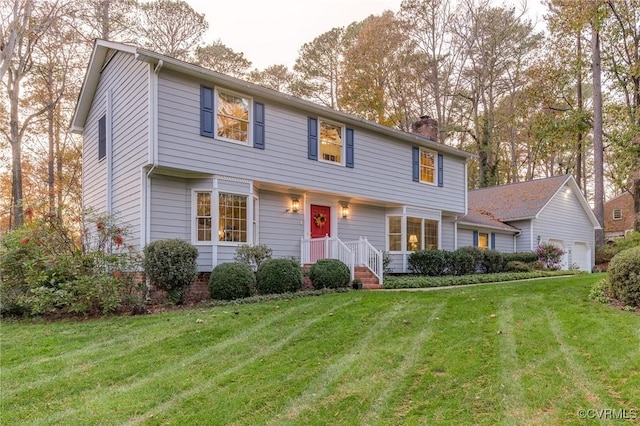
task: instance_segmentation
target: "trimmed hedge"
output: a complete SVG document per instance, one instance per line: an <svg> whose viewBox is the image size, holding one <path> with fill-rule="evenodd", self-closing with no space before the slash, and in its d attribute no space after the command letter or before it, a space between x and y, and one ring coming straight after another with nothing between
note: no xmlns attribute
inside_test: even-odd
<svg viewBox="0 0 640 426"><path fill-rule="evenodd" d="M533 262L538 261L538 254L534 252L519 252L515 253L503 253L503 260L505 265L510 262L516 261L521 262L527 264Z"/></svg>
<svg viewBox="0 0 640 426"><path fill-rule="evenodd" d="M256 278L251 268L248 264L241 262L232 262L217 265L213 270L210 276L208 285L210 297L217 300L231 300L249 297L255 293L256 285Z"/></svg>
<svg viewBox="0 0 640 426"><path fill-rule="evenodd" d="M487 249L483 251L483 255L481 264L482 266L482 271L485 273L498 273L502 272L503 268L503 257L502 253L496 250Z"/></svg>
<svg viewBox="0 0 640 426"><path fill-rule="evenodd" d="M510 261L506 263L504 270L507 272L528 272L532 270L532 269L528 264L521 261Z"/></svg>
<svg viewBox="0 0 640 426"><path fill-rule="evenodd" d="M156 285L159 288L167 291L169 299L172 303L182 303L186 289L190 286L197 276L197 270L196 259L198 255L197 249L191 244L183 240L177 239L163 239L148 244L144 249L144 255L143 266L146 274Z"/></svg>
<svg viewBox="0 0 640 426"><path fill-rule="evenodd" d="M437 276L444 274L447 264L448 252L444 250L421 250L411 253L408 257L408 265L410 270L415 273L420 275Z"/></svg>
<svg viewBox="0 0 640 426"><path fill-rule="evenodd" d="M296 260L290 259L268 259L260 263L256 273L258 292L260 294L278 294L299 291L303 286L304 280L301 266Z"/></svg>
<svg viewBox="0 0 640 426"><path fill-rule="evenodd" d="M621 251L613 257L608 267L609 284L614 298L632 306L636 306L640 307L640 246Z"/></svg>
<svg viewBox="0 0 640 426"><path fill-rule="evenodd" d="M463 276L442 276L438 277L424 276L389 276L384 278L384 289L407 288L419 288L440 287L455 286L473 284L530 279L534 278L549 277L580 274L576 271L568 271L544 270L542 271L519 272L492 274L475 274Z"/></svg>
<svg viewBox="0 0 640 426"><path fill-rule="evenodd" d="M320 259L310 268L309 277L315 289L330 288L342 288L347 287L350 281L350 271L347 265L341 261L336 259Z"/></svg>

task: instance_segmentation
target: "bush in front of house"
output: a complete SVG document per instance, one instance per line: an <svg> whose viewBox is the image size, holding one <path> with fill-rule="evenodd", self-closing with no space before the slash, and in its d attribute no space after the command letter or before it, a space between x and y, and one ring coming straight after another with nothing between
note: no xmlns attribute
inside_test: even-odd
<svg viewBox="0 0 640 426"><path fill-rule="evenodd" d="M545 268L554 270L556 269L560 269L563 255L566 253L561 249L553 244L549 243L542 243L536 247L536 252L538 255L538 260L544 264Z"/></svg>
<svg viewBox="0 0 640 426"><path fill-rule="evenodd" d="M309 272L309 277L315 289L332 288L342 288L347 287L350 281L350 271L348 266L340 260L334 259L320 259L311 268Z"/></svg>
<svg viewBox="0 0 640 426"><path fill-rule="evenodd" d="M447 252L443 250L434 250L431 249L427 250L422 250L411 253L408 257L408 265L410 270L416 274L420 275L437 276L443 275L447 266Z"/></svg>
<svg viewBox="0 0 640 426"><path fill-rule="evenodd" d="M527 264L534 262L538 260L538 254L533 251L529 252L503 253L503 257L504 267L506 268L507 263L514 261L521 262Z"/></svg>
<svg viewBox="0 0 640 426"><path fill-rule="evenodd" d="M482 255L483 255L481 265L483 273L498 273L502 271L503 267L503 257L502 253L496 250L488 249L484 249Z"/></svg>
<svg viewBox="0 0 640 426"><path fill-rule="evenodd" d="M163 239L148 244L144 249L144 256L143 265L146 276L152 280L158 288L166 291L170 302L177 304L182 303L186 291L197 276L197 268L196 261L198 254L197 249L191 244L183 240L177 239Z"/></svg>
<svg viewBox="0 0 640 426"><path fill-rule="evenodd" d="M472 254L467 251L459 249L448 253L447 265L447 270L448 274L458 276L471 274L475 272L475 260Z"/></svg>
<svg viewBox="0 0 640 426"><path fill-rule="evenodd" d="M223 263L218 265L213 269L209 278L208 287L211 298L217 300L231 300L249 297L255 293L256 285L256 280L255 275L251 267L243 262L232 262L228 263Z"/></svg>
<svg viewBox="0 0 640 426"><path fill-rule="evenodd" d="M609 287L614 298L621 301L626 304L640 307L640 245L620 252L611 259L608 268Z"/></svg>
<svg viewBox="0 0 640 426"><path fill-rule="evenodd" d="M532 269L528 264L521 261L513 260L508 262L507 262L505 266L504 267L505 272L528 272L532 270Z"/></svg>
<svg viewBox="0 0 640 426"><path fill-rule="evenodd" d="M260 294L278 294L299 291L303 286L304 280L301 266L295 259L267 259L262 262L258 268L256 273L258 292Z"/></svg>
<svg viewBox="0 0 640 426"><path fill-rule="evenodd" d="M483 250L477 247L471 246L465 246L457 249L457 251L469 253L473 258L474 262L473 273L482 271Z"/></svg>
<svg viewBox="0 0 640 426"><path fill-rule="evenodd" d="M273 250L265 244L256 245L242 244L236 248L236 252L234 258L235 261L243 262L250 266L254 272L256 271L260 264L264 261L271 258Z"/></svg>

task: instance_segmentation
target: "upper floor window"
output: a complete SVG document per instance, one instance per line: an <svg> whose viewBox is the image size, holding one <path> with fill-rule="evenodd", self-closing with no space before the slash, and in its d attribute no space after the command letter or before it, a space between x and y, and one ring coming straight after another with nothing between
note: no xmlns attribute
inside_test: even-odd
<svg viewBox="0 0 640 426"><path fill-rule="evenodd" d="M618 220L622 219L622 210L620 209L614 209L613 212L613 220Z"/></svg>
<svg viewBox="0 0 640 426"><path fill-rule="evenodd" d="M106 133L106 115L103 115L98 122L98 161L106 157L106 142L107 138Z"/></svg>
<svg viewBox="0 0 640 426"><path fill-rule="evenodd" d="M435 184L436 180L436 153L422 148L420 150L420 182Z"/></svg>
<svg viewBox="0 0 640 426"><path fill-rule="evenodd" d="M265 149L265 105L241 94L235 93L222 89L215 89L201 85L200 101L201 105L200 135L245 144L253 144L253 148Z"/></svg>
<svg viewBox="0 0 640 426"><path fill-rule="evenodd" d="M218 90L216 92L216 120L217 136L220 138L244 143L248 143L249 139L250 117L250 99L245 97Z"/></svg>
<svg viewBox="0 0 640 426"><path fill-rule="evenodd" d="M343 126L322 120L320 120L320 130L319 145L320 159L341 164L343 160L343 136L344 130Z"/></svg>

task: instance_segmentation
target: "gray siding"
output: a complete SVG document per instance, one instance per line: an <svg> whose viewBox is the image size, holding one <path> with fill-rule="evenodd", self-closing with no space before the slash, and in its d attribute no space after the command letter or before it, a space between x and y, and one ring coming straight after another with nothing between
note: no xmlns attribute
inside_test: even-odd
<svg viewBox="0 0 640 426"><path fill-rule="evenodd" d="M131 232L127 243L139 246L141 227L141 168L147 161L148 121L148 65L135 60L132 54L118 52L108 63L104 69L85 126L83 134L83 208L106 213L107 183L107 163L112 162L112 213L120 224L126 225ZM105 158L98 162L98 121L107 111L107 100L109 89L111 93L112 158ZM107 126L109 126L109 115L107 115Z"/></svg>
<svg viewBox="0 0 640 426"><path fill-rule="evenodd" d="M462 228L458 225L458 248L466 247L469 246L473 246L473 230L469 229Z"/></svg>
<svg viewBox="0 0 640 426"><path fill-rule="evenodd" d="M516 244L517 242L516 252L529 252L535 249L537 235L532 238L531 230L532 228L531 224L531 220L523 220L521 221L509 222L508 224L521 230L521 234L517 237Z"/></svg>
<svg viewBox="0 0 640 426"><path fill-rule="evenodd" d="M464 159L448 156L444 157L444 188L411 181L412 154L411 145L392 140L355 128L355 168L352 169L307 159L307 113L266 102L265 117L266 150L261 150L240 144L200 136L200 111L199 94L201 81L185 77L166 71L161 71L159 81L158 106L159 128L159 161L162 166L233 176L314 190L340 193L392 203L421 206L458 213L464 213L465 165Z"/></svg>
<svg viewBox="0 0 640 426"><path fill-rule="evenodd" d="M501 252L506 253L514 253L514 239L513 235L507 234L495 233L495 249Z"/></svg>
<svg viewBox="0 0 640 426"><path fill-rule="evenodd" d="M259 200L259 243L269 246L273 251L273 257L278 258L293 257L300 258L300 241L304 231L303 221L304 217L302 210L297 213L290 213L285 211L287 206L291 203L291 197L287 194L262 190L258 192Z"/></svg>
<svg viewBox="0 0 640 426"><path fill-rule="evenodd" d="M443 216L441 223L441 249L445 250L452 251L456 249L455 244L455 218Z"/></svg>
<svg viewBox="0 0 640 426"><path fill-rule="evenodd" d="M590 266L594 265L595 261L595 252L594 231L593 226L573 191L569 193L565 193L565 185L544 209L539 213L538 218L534 223L534 232L541 236L542 241L548 241L554 239L563 241L565 249L567 251L568 265L569 267L573 262L571 249L576 242L583 242L587 244L590 251Z"/></svg>
<svg viewBox="0 0 640 426"><path fill-rule="evenodd" d="M349 204L349 218L338 218L338 226L339 238L343 241L356 241L361 237L366 238L377 250L384 251L385 247L385 219L386 209L382 207L371 206L363 204Z"/></svg>
<svg viewBox="0 0 640 426"><path fill-rule="evenodd" d="M151 241L168 238L178 238L191 241L190 204L190 190L185 179L167 177L154 175L151 179L150 216Z"/></svg>

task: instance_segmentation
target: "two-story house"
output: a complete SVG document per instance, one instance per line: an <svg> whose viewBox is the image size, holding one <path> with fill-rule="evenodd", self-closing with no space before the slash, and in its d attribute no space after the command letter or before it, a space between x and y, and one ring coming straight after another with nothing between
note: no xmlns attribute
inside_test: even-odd
<svg viewBox="0 0 640 426"><path fill-rule="evenodd" d="M394 272L407 272L407 254L423 248L456 249L456 220L467 213L467 181L466 164L470 154L436 142L430 138L389 128L375 123L134 46L96 40L72 123L72 130L83 134L83 207L115 215L130 227L134 246L141 248L151 241L166 238L180 238L192 242L199 250L198 264L201 271L210 271L216 264L231 261L239 244L265 244L272 248L275 257L298 257L304 265L327 255L367 267L382 280L382 251L390 252Z"/></svg>

